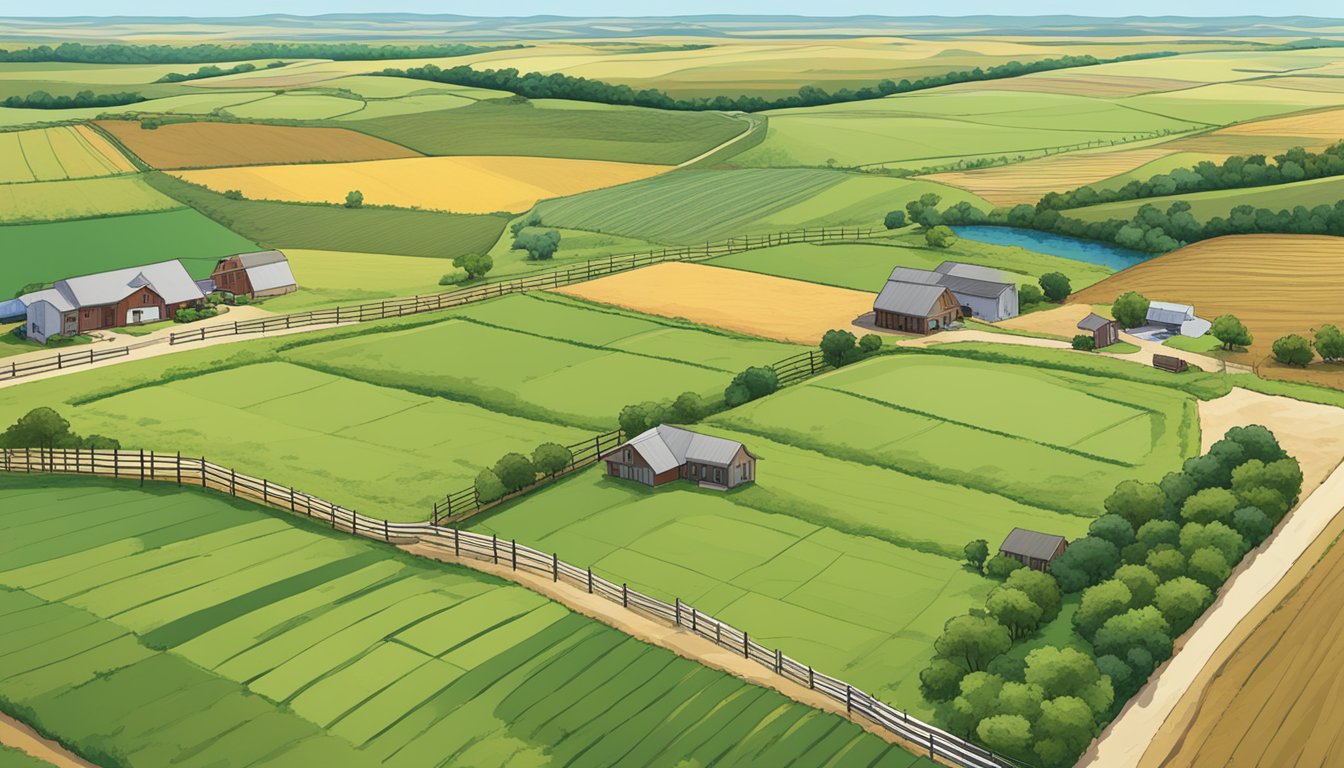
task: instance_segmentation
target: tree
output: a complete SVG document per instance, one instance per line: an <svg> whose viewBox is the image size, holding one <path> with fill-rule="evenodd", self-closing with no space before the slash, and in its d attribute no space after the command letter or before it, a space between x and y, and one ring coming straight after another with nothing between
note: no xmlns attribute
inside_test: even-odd
<svg viewBox="0 0 1344 768"><path fill-rule="evenodd" d="M853 333L843 330L834 329L826 332L819 345L823 360L827 364L834 367L840 367L854 359L856 350L856 338Z"/></svg>
<svg viewBox="0 0 1344 768"><path fill-rule="evenodd" d="M645 431L650 428L648 416L642 405L636 404L624 406L617 419L621 430L628 439Z"/></svg>
<svg viewBox="0 0 1344 768"><path fill-rule="evenodd" d="M556 474L569 466L573 458L572 453L566 446L553 442L548 442L539 445L533 451L531 460L537 472L549 475Z"/></svg>
<svg viewBox="0 0 1344 768"><path fill-rule="evenodd" d="M1258 460L1267 463L1287 458L1288 454L1282 449L1272 432L1262 425L1249 425L1247 426L1230 428L1225 434L1223 440L1234 442L1241 446L1246 460Z"/></svg>
<svg viewBox="0 0 1344 768"><path fill-rule="evenodd" d="M1093 644L1098 655L1110 654L1120 656L1137 647L1145 649L1157 660L1164 660L1170 657L1172 650L1172 641L1168 624L1156 607L1147 606L1142 608L1132 609L1110 619L1097 631Z"/></svg>
<svg viewBox="0 0 1344 768"><path fill-rule="evenodd" d="M1072 337L1071 345L1073 349L1081 351L1093 351L1097 348L1094 336L1090 334L1079 334Z"/></svg>
<svg viewBox="0 0 1344 768"><path fill-rule="evenodd" d="M1212 601L1212 593L1208 587L1188 577L1179 577L1162 584L1157 588L1155 599L1156 606L1176 634L1183 632L1199 617Z"/></svg>
<svg viewBox="0 0 1344 768"><path fill-rule="evenodd" d="M1234 512L1231 525L1251 546L1259 544L1273 531L1274 524L1262 510L1253 506L1240 508Z"/></svg>
<svg viewBox="0 0 1344 768"><path fill-rule="evenodd" d="M1077 592L1086 587L1097 583L1109 577L1120 564L1120 557L1118 548L1110 542L1103 539L1087 536L1072 543L1050 566L1050 572L1055 576L1063 590L1068 593Z"/></svg>
<svg viewBox="0 0 1344 768"><path fill-rule="evenodd" d="M884 220L884 224L887 229L894 229L906 226L906 211L894 210L887 213Z"/></svg>
<svg viewBox="0 0 1344 768"><path fill-rule="evenodd" d="M1128 610L1133 606L1131 592L1123 582L1111 579L1090 587L1083 591L1079 607L1073 616L1072 623L1076 632L1090 642L1097 631L1107 620Z"/></svg>
<svg viewBox="0 0 1344 768"><path fill-rule="evenodd" d="M1001 714L1019 715L1032 722L1039 716L1041 703L1044 699L1044 693L1040 686L1027 683L1017 682L1006 678L1005 682L999 693L997 710Z"/></svg>
<svg viewBox="0 0 1344 768"><path fill-rule="evenodd" d="M1169 516L1173 517L1177 516L1181 506L1188 497L1196 492L1200 487L1193 478L1183 471L1167 473L1159 483L1166 499L1165 513Z"/></svg>
<svg viewBox="0 0 1344 768"><path fill-rule="evenodd" d="M990 660L1008 650L1013 643L1009 630L988 616L977 616L968 614L951 618L945 625L943 633L935 640L934 647L938 656L961 666L969 672L981 671Z"/></svg>
<svg viewBox="0 0 1344 768"><path fill-rule="evenodd" d="M983 539L977 539L966 544L963 549L963 554L966 561L978 572L982 572L986 560L989 556L989 551L988 542Z"/></svg>
<svg viewBox="0 0 1344 768"><path fill-rule="evenodd" d="M498 460L493 468L493 472L508 492L517 491L533 483L536 478L536 469L528 458L516 452L511 452L506 454Z"/></svg>
<svg viewBox="0 0 1344 768"><path fill-rule="evenodd" d="M704 417L709 410L702 397L695 392L687 391L678 396L672 404L669 413L672 421L684 424L693 423Z"/></svg>
<svg viewBox="0 0 1344 768"><path fill-rule="evenodd" d="M1173 547L1179 546L1180 524L1174 521L1166 520L1151 520L1140 527L1137 533L1137 541L1145 545L1150 551L1163 544Z"/></svg>
<svg viewBox="0 0 1344 768"><path fill-rule="evenodd" d="M1112 306L1112 314L1115 320L1125 329L1135 328L1146 324L1150 301L1136 292L1130 291L1119 296Z"/></svg>
<svg viewBox="0 0 1344 768"><path fill-rule="evenodd" d="M958 239L954 232L948 227L944 225L940 225L930 228L925 234L925 238L928 245L937 248L946 248L950 247L956 243Z"/></svg>
<svg viewBox="0 0 1344 768"><path fill-rule="evenodd" d="M364 197L360 191L356 190L349 191L345 198L344 207L354 209L363 207Z"/></svg>
<svg viewBox="0 0 1344 768"><path fill-rule="evenodd" d="M1131 596L1131 605L1137 607L1152 604L1154 600L1156 591L1161 579L1149 568L1143 565L1135 564L1127 564L1120 567L1113 576L1113 580L1123 583L1129 589Z"/></svg>
<svg viewBox="0 0 1344 768"><path fill-rule="evenodd" d="M1247 347L1252 343L1253 337L1240 320L1232 314L1225 314L1216 318L1212 323L1211 334L1223 344L1223 349L1231 351L1236 347Z"/></svg>
<svg viewBox="0 0 1344 768"><path fill-rule="evenodd" d="M1104 507L1108 513L1120 516L1126 520L1137 530L1147 523L1160 517L1165 509L1165 496L1158 485L1131 479L1120 482L1104 503Z"/></svg>
<svg viewBox="0 0 1344 768"><path fill-rule="evenodd" d="M779 384L778 376L773 368L767 367L751 367L736 375L730 384L725 390L725 402L730 408L758 398L778 390Z"/></svg>
<svg viewBox="0 0 1344 768"><path fill-rule="evenodd" d="M1232 513L1239 507L1238 498L1229 490L1222 488L1205 488L1191 496L1182 504L1180 515L1185 521L1204 524L1215 522L1227 522L1231 520Z"/></svg>
<svg viewBox="0 0 1344 768"><path fill-rule="evenodd" d="M882 348L882 337L876 334L869 333L862 336L859 340L859 350L865 357L876 353Z"/></svg>
<svg viewBox="0 0 1344 768"><path fill-rule="evenodd" d="M1336 325L1326 324L1314 333L1314 345L1317 352L1326 362L1339 362L1344 359L1344 334Z"/></svg>
<svg viewBox="0 0 1344 768"><path fill-rule="evenodd" d="M1218 551L1228 563L1237 563L1249 548L1246 542L1234 529L1224 523L1215 521L1207 524L1189 523L1183 526L1180 537L1180 549L1189 559L1196 550L1208 548Z"/></svg>
<svg viewBox="0 0 1344 768"><path fill-rule="evenodd" d="M69 422L53 409L48 407L39 407L31 410L0 434L0 447L19 448L39 448L48 449L79 446L79 438L71 431Z"/></svg>
<svg viewBox="0 0 1344 768"><path fill-rule="evenodd" d="M1190 555L1187 568L1188 576L1212 590L1217 590L1226 580L1230 574L1231 567L1227 558L1218 550L1211 548L1200 548Z"/></svg>
<svg viewBox="0 0 1344 768"><path fill-rule="evenodd" d="M1045 296L1039 285L1028 283L1020 284L1018 294L1020 307L1027 307L1044 302Z"/></svg>
<svg viewBox="0 0 1344 768"><path fill-rule="evenodd" d="M1257 459L1249 460L1233 471L1231 477L1232 491L1241 497L1257 487L1271 489L1279 494L1286 502L1289 507L1296 503L1301 491L1303 479L1299 463L1290 457L1266 463Z"/></svg>
<svg viewBox="0 0 1344 768"><path fill-rule="evenodd" d="M1313 361L1314 355L1311 342L1297 334L1290 334L1275 341L1272 346L1273 355L1278 362L1289 366L1305 367Z"/></svg>
<svg viewBox="0 0 1344 768"><path fill-rule="evenodd" d="M1002 554L996 554L987 561L985 568L985 575L991 578L999 580L1004 580L1012 573L1025 567L1020 561Z"/></svg>
<svg viewBox="0 0 1344 768"><path fill-rule="evenodd" d="M482 503L489 503L502 497L507 491L496 474L491 469L482 469L475 478L474 485L478 500Z"/></svg>
<svg viewBox="0 0 1344 768"><path fill-rule="evenodd" d="M101 450L113 450L120 449L121 445L119 441L113 438L98 434L91 434L81 440L79 448Z"/></svg>
<svg viewBox="0 0 1344 768"><path fill-rule="evenodd" d="M1043 702L1041 715L1036 724L1034 748L1037 755L1048 765L1054 766L1071 765L1076 757L1087 747L1097 730L1095 717L1091 708L1084 700L1074 697L1061 697Z"/></svg>
<svg viewBox="0 0 1344 768"><path fill-rule="evenodd" d="M991 716L981 720L976 729L978 740L989 749L1007 756L1022 759L1031 755L1033 740L1030 723L1024 716L1013 714L1002 714Z"/></svg>
<svg viewBox="0 0 1344 768"><path fill-rule="evenodd" d="M1004 587L998 587L986 599L985 609L992 617L1009 630L1014 640L1023 638L1035 631L1040 625L1043 611L1029 596L1020 590Z"/></svg>
<svg viewBox="0 0 1344 768"><path fill-rule="evenodd" d="M1100 680L1100 672L1089 655L1075 648L1047 646L1027 652L1024 674L1025 682L1040 687L1046 699L1068 696L1085 696L1087 691Z"/></svg>
<svg viewBox="0 0 1344 768"><path fill-rule="evenodd" d="M542 231L521 231L515 236L510 250L525 250L528 254L528 259L534 261L548 260L553 257L561 242L561 234L554 229Z"/></svg>
<svg viewBox="0 0 1344 768"><path fill-rule="evenodd" d="M921 692L926 699L937 702L949 701L958 695L961 680L966 676L967 672L962 666L943 658L934 658L929 665L920 674L920 684Z"/></svg>
<svg viewBox="0 0 1344 768"><path fill-rule="evenodd" d="M1136 536L1133 526L1123 517L1109 513L1094 520L1089 526L1088 535L1094 537L1106 540L1115 545L1117 549L1121 549L1135 542Z"/></svg>
<svg viewBox="0 0 1344 768"><path fill-rule="evenodd" d="M1067 276L1058 272L1051 272L1042 275L1039 279L1039 283L1046 299L1055 303L1061 302L1071 294L1071 284Z"/></svg>
<svg viewBox="0 0 1344 768"><path fill-rule="evenodd" d="M493 258L488 254L467 253L457 256L452 260L452 264L466 272L469 279L479 279L489 272L494 266Z"/></svg>
<svg viewBox="0 0 1344 768"><path fill-rule="evenodd" d="M1019 590L1028 596L1042 610L1041 623L1052 621L1059 613L1062 597L1060 588L1054 577L1047 573L1021 567L1009 573L1004 582L1005 587Z"/></svg>
<svg viewBox="0 0 1344 768"><path fill-rule="evenodd" d="M1165 581L1185 575L1187 566L1186 558L1180 551L1173 549L1162 549L1151 552L1145 560L1145 565L1157 575L1159 579Z"/></svg>

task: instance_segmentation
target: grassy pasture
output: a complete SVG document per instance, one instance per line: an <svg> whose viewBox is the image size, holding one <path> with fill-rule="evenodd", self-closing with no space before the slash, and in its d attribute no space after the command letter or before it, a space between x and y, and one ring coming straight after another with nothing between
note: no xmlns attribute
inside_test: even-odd
<svg viewBox="0 0 1344 768"><path fill-rule="evenodd" d="M606 190L600 190L540 204L539 209L545 223L564 227L617 234L658 242L689 244L747 234L826 226L880 227L886 212L931 191L940 194L947 205L965 200L987 208L982 199L952 187L919 181L852 174L822 169L684 170Z"/></svg>
<svg viewBox="0 0 1344 768"><path fill-rule="evenodd" d="M361 190L366 205L382 205L484 215L500 211L526 212L539 200L575 194L644 179L669 169L665 166L556 158L491 156L422 157L342 163L266 165L177 172L180 178L221 192L237 188L249 199L341 203L349 190Z"/></svg>
<svg viewBox="0 0 1344 768"><path fill-rule="evenodd" d="M9 224L63 220L159 211L183 207L180 203L158 192L137 174L114 177L0 185L0 223Z"/></svg>
<svg viewBox="0 0 1344 768"><path fill-rule="evenodd" d="M12 295L25 285L170 259L180 259L195 278L207 277L220 257L235 253L256 250L256 244L191 210L186 209L52 223L0 226L0 295ZM32 254L42 254L42 258L31 258Z"/></svg>
<svg viewBox="0 0 1344 768"><path fill-rule="evenodd" d="M612 234L543 225L541 230L556 229L562 236L561 247L550 260L536 261L530 259L526 251L512 249L513 239L506 231L488 251L494 261L494 268L490 274L497 277L557 268L567 264L604 256L628 254L663 248L664 244Z"/></svg>
<svg viewBox="0 0 1344 768"><path fill-rule="evenodd" d="M605 765L632 758L641 764L670 766L686 758L731 765L795 756L820 739L834 747L804 764L874 765L930 765L842 721L638 641L525 590L466 569L413 559L373 544L276 516L235 500L189 491L74 479L0 478L5 541L0 547L0 611L6 616L6 655L0 663L0 693L77 750L130 766L247 764L261 766L418 766L443 760L470 765Z"/></svg>
<svg viewBox="0 0 1344 768"><path fill-rule="evenodd" d="M133 172L135 167L102 137L83 126L63 126L51 128L12 132L0 132L0 183L43 181L97 177Z"/></svg>
<svg viewBox="0 0 1344 768"><path fill-rule="evenodd" d="M225 107L221 113L238 118L264 120L270 119L311 120L329 119L359 111L364 105L363 100L344 98L339 96L309 93L286 93L273 94L260 99Z"/></svg>
<svg viewBox="0 0 1344 768"><path fill-rule="evenodd" d="M670 165L687 161L745 131L746 123L719 114L670 112L632 107L615 110L565 109L538 109L527 103L483 102L462 108L346 122L345 126L433 155L526 155Z"/></svg>
<svg viewBox="0 0 1344 768"><path fill-rule="evenodd" d="M122 120L104 120L97 123L98 127L110 133L150 166L162 169L173 169L266 164L271 163L347 162L419 156L415 151L360 133L336 128L265 125L221 122L168 123L152 130L141 129L138 122Z"/></svg>
<svg viewBox="0 0 1344 768"><path fill-rule="evenodd" d="M167 174L151 173L146 178L155 188L266 247L293 248L447 258L463 253L487 251L498 239L508 219L504 216L486 215L460 215L437 212L374 208L349 209L337 206L229 199L206 188L190 184ZM451 270L445 262L444 272Z"/></svg>
<svg viewBox="0 0 1344 768"><path fill-rule="evenodd" d="M289 312L339 304L431 293L445 288L437 282L446 273L458 271L440 258L303 249L296 248L285 251L296 280L303 290L266 300L266 309L276 312Z"/></svg>
<svg viewBox="0 0 1344 768"><path fill-rule="evenodd" d="M1277 185L1236 189L1216 190L1133 200L1085 207L1066 211L1065 215L1089 221L1115 219L1130 220L1142 205L1151 204L1165 211L1175 201L1188 202L1191 206L1191 214L1201 221L1217 216L1226 217L1232 208L1243 205L1274 210L1292 209L1297 206L1312 208L1319 205L1332 206L1344 197L1344 177L1335 176Z"/></svg>

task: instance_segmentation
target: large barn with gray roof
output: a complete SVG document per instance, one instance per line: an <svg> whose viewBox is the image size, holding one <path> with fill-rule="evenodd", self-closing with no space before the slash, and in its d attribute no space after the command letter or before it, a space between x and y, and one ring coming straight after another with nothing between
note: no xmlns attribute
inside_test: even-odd
<svg viewBox="0 0 1344 768"><path fill-rule="evenodd" d="M52 288L27 294L21 299L26 306L27 336L44 345L51 336L72 336L94 330L152 322L173 317L177 310L199 304L206 296L178 260L155 263L56 281Z"/></svg>
<svg viewBox="0 0 1344 768"><path fill-rule="evenodd" d="M949 261L945 261L933 270L927 270L898 266L893 269L886 284L874 304L875 324L880 328L924 334L943 329L959 318L967 316L993 322L1017 316L1019 310L1016 284L1000 271L980 266Z"/></svg>
<svg viewBox="0 0 1344 768"><path fill-rule="evenodd" d="M660 425L642 433L601 455L609 476L655 486L679 479L696 482L705 487L725 490L754 480L756 459L740 442L703 434L668 425Z"/></svg>

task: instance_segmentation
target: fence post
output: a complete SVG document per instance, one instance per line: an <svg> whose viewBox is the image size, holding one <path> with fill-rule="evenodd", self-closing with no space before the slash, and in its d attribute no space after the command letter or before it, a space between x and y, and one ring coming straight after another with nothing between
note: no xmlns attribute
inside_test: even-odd
<svg viewBox="0 0 1344 768"><path fill-rule="evenodd" d="M782 674L782 652L778 647L775 652L775 670L776 674Z"/></svg>
<svg viewBox="0 0 1344 768"><path fill-rule="evenodd" d="M139 471L140 475L139 482L140 487L143 487L145 479L145 456L144 449L140 449L139 456Z"/></svg>
<svg viewBox="0 0 1344 768"><path fill-rule="evenodd" d="M716 645L722 645L721 636L721 623L716 618L714 628L715 626L715 641Z"/></svg>
<svg viewBox="0 0 1344 768"><path fill-rule="evenodd" d="M628 586L626 583L622 583L622 606L628 609Z"/></svg>
<svg viewBox="0 0 1344 768"><path fill-rule="evenodd" d="M846 688L845 701L847 714L852 713L852 687L846 683Z"/></svg>
<svg viewBox="0 0 1344 768"><path fill-rule="evenodd" d="M229 491L230 495L236 496L236 470L230 467L230 480ZM334 516L334 510L333 513Z"/></svg>
<svg viewBox="0 0 1344 768"><path fill-rule="evenodd" d="M808 685L810 690L813 690L815 688L814 683L814 671L812 667L808 666Z"/></svg>
<svg viewBox="0 0 1344 768"><path fill-rule="evenodd" d="M492 555L494 564L498 565L499 559L497 542L498 544L497 535L492 533Z"/></svg>
<svg viewBox="0 0 1344 768"><path fill-rule="evenodd" d="M587 568L587 591L590 595L593 591L593 581L592 570L591 566Z"/></svg>
<svg viewBox="0 0 1344 768"><path fill-rule="evenodd" d="M204 456L200 456L200 480L202 489L207 487L206 461Z"/></svg>
<svg viewBox="0 0 1344 768"><path fill-rule="evenodd" d="M679 628L680 624L680 618L681 602L679 597L675 598L674 609L675 620L674 622Z"/></svg>
<svg viewBox="0 0 1344 768"><path fill-rule="evenodd" d="M934 739L934 735L931 731L929 734L929 754L931 759L935 757Z"/></svg>
<svg viewBox="0 0 1344 768"><path fill-rule="evenodd" d="M267 479L263 478L263 504L269 504L269 483Z"/></svg>
<svg viewBox="0 0 1344 768"><path fill-rule="evenodd" d="M176 473L176 481L179 486L182 484L182 475L181 454L179 450L176 455L175 467Z"/></svg>
<svg viewBox="0 0 1344 768"><path fill-rule="evenodd" d="M517 571L517 548L516 539L511 539L511 564L512 570Z"/></svg>
<svg viewBox="0 0 1344 768"><path fill-rule="evenodd" d="M455 556L460 558L460 531L454 527L453 530L454 550Z"/></svg>
<svg viewBox="0 0 1344 768"><path fill-rule="evenodd" d="M558 553L553 553L552 572L553 570L553 581L558 582Z"/></svg>
<svg viewBox="0 0 1344 768"><path fill-rule="evenodd" d="M390 528L388 520L384 518L383 522L385 541L390 541Z"/></svg>
<svg viewBox="0 0 1344 768"><path fill-rule="evenodd" d="M114 478L119 478L119 459L120 449L114 449L113 454Z"/></svg>
<svg viewBox="0 0 1344 768"><path fill-rule="evenodd" d="M744 629L743 634L743 650L744 658L749 658L749 639L748 634Z"/></svg>

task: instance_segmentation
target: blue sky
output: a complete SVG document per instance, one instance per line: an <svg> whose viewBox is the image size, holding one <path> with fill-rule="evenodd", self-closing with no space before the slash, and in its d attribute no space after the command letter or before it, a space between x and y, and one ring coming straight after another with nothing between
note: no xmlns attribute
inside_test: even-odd
<svg viewBox="0 0 1344 768"><path fill-rule="evenodd" d="M896 3L891 0L831 0L822 4L812 0L697 0L514 0L505 4L495 0L458 0L454 3L430 0L231 0L226 3L184 3L180 0L47 0L39 4L21 5L16 2L0 2L0 15L62 15L210 15L233 16L270 13L315 14L337 12L385 12L454 13L485 16L551 14L571 16L619 15L630 16L653 16L716 13L756 13L818 15L878 14L896 16L926 13L950 16L979 14L1026 15L1069 13L1084 15L1158 15L1176 14L1192 16L1287 15L1344 16L1344 5L1338 0L1286 0L1274 3L1257 0L1190 0L1178 4L1167 0L1131 0L1105 5L1079 0L948 0L932 5Z"/></svg>

